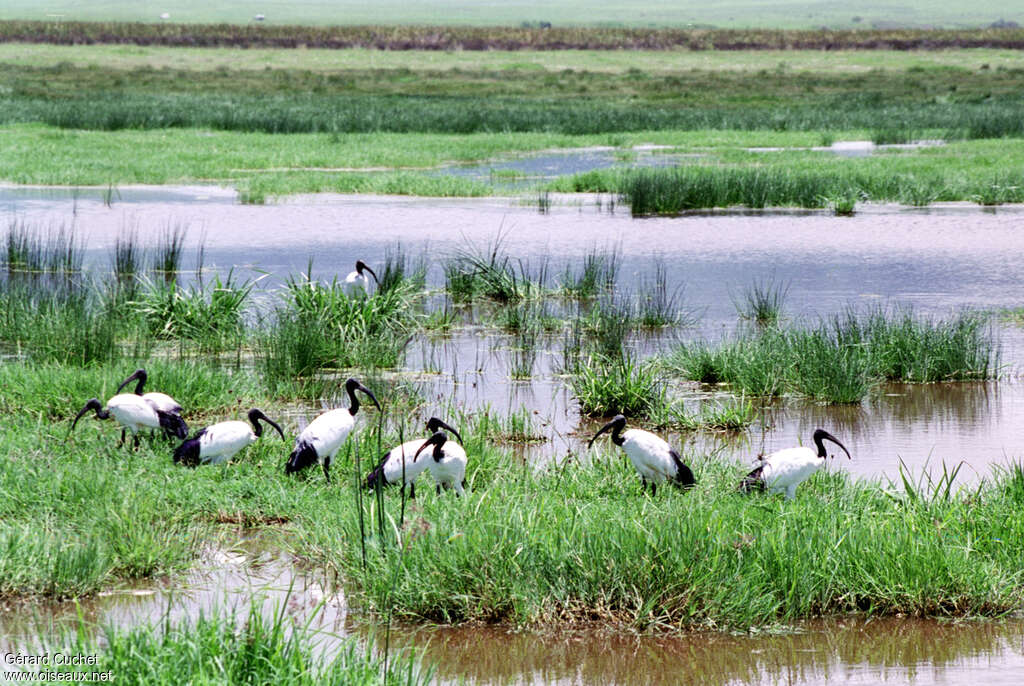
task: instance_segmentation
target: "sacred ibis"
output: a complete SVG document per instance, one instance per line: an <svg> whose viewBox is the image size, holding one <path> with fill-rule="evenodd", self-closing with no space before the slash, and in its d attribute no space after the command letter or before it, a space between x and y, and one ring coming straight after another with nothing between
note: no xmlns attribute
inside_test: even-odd
<svg viewBox="0 0 1024 686"><path fill-rule="evenodd" d="M280 426L268 417L260 409L252 408L247 415L252 428L244 421L225 421L201 429L190 438L184 441L175 451L173 457L174 462L193 467L203 464L216 464L228 461L243 448L255 442L263 434L263 428L259 421L264 421L276 429L284 441L285 437Z"/></svg>
<svg viewBox="0 0 1024 686"><path fill-rule="evenodd" d="M356 295L361 292L367 295L370 291L370 283L368 278L364 272L368 272L373 278L375 283L379 288L379 281L374 271L361 260L357 260L355 266L355 270L347 274L344 281L343 289L346 294L351 297Z"/></svg>
<svg viewBox="0 0 1024 686"><path fill-rule="evenodd" d="M794 499L797 486L821 468L824 464L827 453L822 440L829 440L837 445L852 459L849 452L839 440L824 430L818 428L813 435L813 441L817 449L816 452L808 447L797 447L780 450L762 458L761 464L744 477L739 486L740 491L747 493L753 490L768 490L771 495L785 490L786 499Z"/></svg>
<svg viewBox="0 0 1024 686"><path fill-rule="evenodd" d="M350 407L332 410L318 416L296 437L294 451L290 454L286 467L286 473L292 473L316 463L321 463L326 478L329 483L329 468L331 461L354 426L355 418L360 406L359 400L355 393L356 389L366 394L381 411L381 406L372 392L354 378L349 378L346 382L345 387L350 399Z"/></svg>
<svg viewBox="0 0 1024 686"><path fill-rule="evenodd" d="M424 457L433 478L436 483L436 492L440 494L442 486L446 489L454 488L457 494L461 497L464 493L467 456L462 446L449 441L447 435L442 431L436 431L418 448L413 459L414 465L421 454L429 447L433 446L431 453L432 460Z"/></svg>
<svg viewBox="0 0 1024 686"><path fill-rule="evenodd" d="M616 415L613 419L602 427L588 443L588 449L600 435L610 430L613 443L623 448L642 480L642 489L650 483L652 495L656 493L656 484L668 480L673 481L679 487L686 488L694 486L696 482L691 469L683 463L680 456L666 441L647 431L636 429L623 431L626 421L624 415Z"/></svg>
<svg viewBox="0 0 1024 686"><path fill-rule="evenodd" d="M182 409L181 405L174 399L166 394L158 392L152 392L144 393L144 387L148 380L148 376L145 369L141 368L135 371L121 383L117 390L119 392L132 381L137 381L134 393L151 402L157 410L181 417ZM173 432L168 431L167 434L172 437ZM187 435L187 425L185 431Z"/></svg>
<svg viewBox="0 0 1024 686"><path fill-rule="evenodd" d="M399 483L410 486L410 498L415 498L415 480L428 466L429 460L418 460L413 459L419 448L425 443L427 439L418 439L405 442L393 448L383 455L378 464L366 477L365 484L366 489L374 489L378 483L383 486ZM426 424L427 431L433 434L442 428L454 434L461 444L462 438L458 431L437 417L431 417Z"/></svg>
<svg viewBox="0 0 1024 686"><path fill-rule="evenodd" d="M135 448L139 446L138 431L142 428L162 429L180 439L187 438L187 428L180 416L157 409L152 402L145 398L134 394L119 394L110 398L106 404L106 410L97 398L90 399L74 419L72 427L73 431L78 420L89 411L94 411L97 419L104 420L112 417L122 426L121 445L125 439L125 430L131 431Z"/></svg>

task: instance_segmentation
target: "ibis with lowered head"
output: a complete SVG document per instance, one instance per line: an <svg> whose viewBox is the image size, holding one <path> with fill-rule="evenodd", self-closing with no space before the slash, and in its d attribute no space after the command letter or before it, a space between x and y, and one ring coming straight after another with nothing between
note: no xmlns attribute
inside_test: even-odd
<svg viewBox="0 0 1024 686"><path fill-rule="evenodd" d="M248 418L252 428L244 421L225 421L205 427L183 442L175 451L173 457L174 462L193 467L203 464L216 464L228 461L243 448L255 442L263 434L263 427L260 422L265 422L277 430L283 441L285 437L281 427L258 409L254 408L248 411Z"/></svg>
<svg viewBox="0 0 1024 686"><path fill-rule="evenodd" d="M126 430L132 432L134 447L139 447L138 433L142 428L160 429L180 439L187 438L187 426L179 415L159 410L150 400L136 394L118 394L107 400L106 407L96 398L91 398L73 420L72 431L78 422L88 411L94 411L97 419L104 420L113 417L122 427L120 444L124 443L126 436Z"/></svg>
<svg viewBox="0 0 1024 686"><path fill-rule="evenodd" d="M817 450L805 446L783 449L762 458L761 464L742 479L738 490L747 493L756 490L766 490L771 494L785 492L787 500L793 499L798 485L807 479L824 465L827 454L823 441L827 440L836 444L846 453L848 459L852 459L849 452L841 442L823 429L817 429L813 435L813 441Z"/></svg>
<svg viewBox="0 0 1024 686"><path fill-rule="evenodd" d="M645 430L635 429L624 430L627 419L622 415L616 415L613 419L602 427L588 443L588 449L597 438L607 431L611 431L612 442L616 445L622 447L641 478L643 489L650 483L652 496L656 491L656 485L664 481L670 481L679 487L686 488L694 486L696 482L692 470L682 462L680 455L665 441L656 435Z"/></svg>
<svg viewBox="0 0 1024 686"><path fill-rule="evenodd" d="M467 456L462 446L448 440L447 435L442 431L435 431L417 450L413 459L415 464L425 450L432 447L429 457L423 457L436 484L437 492L439 495L443 486L445 490L454 489L460 497L464 495L467 460Z"/></svg>
<svg viewBox="0 0 1024 686"><path fill-rule="evenodd" d="M294 451L290 454L286 467L286 473L293 473L317 463L321 464L326 479L329 483L329 471L330 463L353 428L360 404L355 392L359 391L367 395L381 411L381 406L372 392L353 377L346 381L345 387L350 399L350 406L329 411L318 416L296 437Z"/></svg>
<svg viewBox="0 0 1024 686"><path fill-rule="evenodd" d="M120 393L123 388L133 381L137 381L134 391L135 395L140 396L152 403L155 408L160 411L181 417L182 411L181 405L174 399L165 393L157 392L143 392L148 379L148 374L144 368L139 368L124 380L116 390ZM167 432L169 436L173 436L173 432Z"/></svg>
<svg viewBox="0 0 1024 686"><path fill-rule="evenodd" d="M428 439L418 439L404 442L390 450L382 456L377 465L366 477L365 487L372 490L379 484L383 486L394 484L409 485L411 498L415 498L415 480L424 470L428 469L430 460L426 459L416 460L415 455ZM431 417L426 424L427 431L432 434L443 428L456 436L461 444L462 438L458 431L437 417Z"/></svg>

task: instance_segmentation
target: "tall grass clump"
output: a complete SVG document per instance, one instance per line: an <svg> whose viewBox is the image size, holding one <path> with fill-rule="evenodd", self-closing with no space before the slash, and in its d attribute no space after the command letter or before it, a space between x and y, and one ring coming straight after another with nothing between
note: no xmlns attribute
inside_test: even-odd
<svg viewBox="0 0 1024 686"><path fill-rule="evenodd" d="M669 292L667 284L667 267L663 260L656 260L654 264L654 277L642 276L638 292L635 319L637 325L644 328L657 328L675 325L682 323L683 316L678 303L680 291Z"/></svg>
<svg viewBox="0 0 1024 686"><path fill-rule="evenodd" d="M812 173L775 168L717 167L687 166L688 167L638 169L620 177L620 199L629 205L634 216L676 214L687 210L737 206L760 208L771 206L793 206L807 208L824 207L825 199L844 189L845 181L836 173Z"/></svg>
<svg viewBox="0 0 1024 686"><path fill-rule="evenodd" d="M861 401L875 385L886 382L932 382L992 379L998 367L999 351L986 317L973 313L962 313L948 319L934 320L923 318L908 310L889 311L881 308L863 312L850 311L822 321L814 328L799 327L742 333L732 340L713 345L705 343L682 343L666 360L668 367L688 378L707 383L727 383L743 394L758 396L792 393L840 403Z"/></svg>
<svg viewBox="0 0 1024 686"><path fill-rule="evenodd" d="M185 339L199 343L204 350L219 351L230 345L239 343L244 332L246 304L258 280L236 281L232 269L222 281L219 273L207 287L196 281L187 287L179 286L177 280L157 281L142 278L137 299L131 302L131 308L143 319L151 336L169 340Z"/></svg>
<svg viewBox="0 0 1024 686"><path fill-rule="evenodd" d="M733 299L734 305L741 319L752 323L763 328L778 325L788 293L789 283L778 283L773 276L755 282L743 290L739 297Z"/></svg>
<svg viewBox="0 0 1024 686"><path fill-rule="evenodd" d="M187 228L179 224L165 227L161 234L159 242L153 253L152 271L162 275L167 280L173 279L180 270L185 240L187 236Z"/></svg>
<svg viewBox="0 0 1024 686"><path fill-rule="evenodd" d="M407 344L420 319L415 307L421 295L410 280L385 290L380 290L368 297L349 297L337 278L327 285L316 282L308 274L288 280L281 295L282 303L276 310L272 321L260 336L260 359L262 369L271 389L311 376L322 371L356 366L388 368L400 365Z"/></svg>
<svg viewBox="0 0 1024 686"><path fill-rule="evenodd" d="M401 244L385 249L385 262L380 274L379 292L387 292L408 283L408 289L417 291L423 289L426 283L427 265L425 259L422 255L415 263L410 264Z"/></svg>
<svg viewBox="0 0 1024 686"><path fill-rule="evenodd" d="M657 408L666 405L666 389L653 365L640 362L627 355L617 357L587 356L582 359L570 381L573 394L577 401L582 414L597 417L603 417L621 414L631 417L647 417Z"/></svg>
<svg viewBox="0 0 1024 686"><path fill-rule="evenodd" d="M579 272L574 272L568 263L561 278L561 289L564 294L570 297L583 298L592 298L605 293L609 293L614 290L616 280L620 264L620 256L618 250L600 251L593 249L585 255Z"/></svg>
<svg viewBox="0 0 1024 686"><path fill-rule="evenodd" d="M430 684L433 670L424 667L413 653L404 652L391 656L375 656L374 644L364 645L354 638L343 639L313 629L311 622L321 610L315 608L314 616L303 624L292 620L284 608L267 608L255 600L247 615L236 617L230 610L216 610L192 620L186 619L128 628L109 627L99 636L83 622L77 630L48 641L47 652L97 656L98 664L94 666L49 666L43 671L110 673L119 683L162 685L193 683L312 685L325 683L403 685Z"/></svg>
<svg viewBox="0 0 1024 686"><path fill-rule="evenodd" d="M51 274L74 274L82 272L83 242L75 237L73 228L62 226L55 228L51 227L46 230L19 220L14 220L9 223L4 242L3 267L9 274L23 273L28 274L46 273Z"/></svg>
<svg viewBox="0 0 1024 686"><path fill-rule="evenodd" d="M533 274L528 263L523 260L514 260L504 252L502 246L504 235L500 233L491 243L482 247L468 247L461 250L445 266L447 290L453 300L463 302L478 298L485 298L501 303L515 303L538 295L542 292L547 275L547 262L542 263L537 273Z"/></svg>

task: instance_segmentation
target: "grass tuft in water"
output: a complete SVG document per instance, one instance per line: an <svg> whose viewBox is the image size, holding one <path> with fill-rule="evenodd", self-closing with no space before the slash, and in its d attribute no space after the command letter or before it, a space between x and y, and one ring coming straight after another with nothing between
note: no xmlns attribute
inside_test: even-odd
<svg viewBox="0 0 1024 686"><path fill-rule="evenodd" d="M734 298L734 304L741 319L751 322L762 328L776 326L779 322L784 305L788 294L789 284L776 282L775 277L768 277L762 280L756 281L744 290L738 299Z"/></svg>

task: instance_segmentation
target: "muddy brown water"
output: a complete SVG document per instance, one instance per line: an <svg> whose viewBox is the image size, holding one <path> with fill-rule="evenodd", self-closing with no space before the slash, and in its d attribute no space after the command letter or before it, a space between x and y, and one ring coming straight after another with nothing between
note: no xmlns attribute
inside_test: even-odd
<svg viewBox="0 0 1024 686"><path fill-rule="evenodd" d="M120 233L133 229L151 246L168 226L189 229L185 269L195 269L194 247L203 236L206 267L253 277L269 272L260 296L270 298L285 277L305 271L312 256L314 278L328 279L351 270L357 258L377 265L396 243L427 260L431 285L443 285L442 260L462 249L485 247L501 236L503 249L536 273L544 264L551 284L567 263L577 269L588 251L616 249L620 255L619 288L635 293L660 259L682 306L697 314L698 323L637 344L647 351L665 349L678 340L726 337L737 326L735 299L753 282L772 278L788 284L785 316L808 322L848 308L909 306L929 317L947 317L963 308L1004 309L1023 305L1024 208L947 205L922 210L870 205L848 219L821 212L708 212L673 218L634 219L602 197L559 198L542 214L525 199L455 200L334 196L300 197L265 206L238 205L231 191L199 187L174 189L122 188L111 198L101 190L0 189L0 221L21 221L45 227L71 227L86 242L86 264L109 266L109 251ZM474 683L814 683L833 681L911 683L1024 683L1024 627L1019 621L949 624L931 622L839 620L765 636L700 635L678 639L634 638L599 630L537 635L492 629L400 629L395 642L425 640L444 681L465 677ZM963 463L962 483L988 477L997 466L1024 459L1024 386L1017 371L1024 346L1022 329L999 321L992 326L1002 350L1003 377L997 382L885 386L860 405L835 407L796 400L778 401L761 409L762 420L739 436L699 433L671 438L696 460L709 453L747 463L760 453L797 444L820 425L842 438L854 457L829 466L876 480L897 479L901 461L915 474ZM582 421L557 371L559 337L541 343L530 381L510 380L510 339L472 327L445 339L411 342L402 375L415 381L428 403L424 413L490 409L499 416L526 406L548 441L525 449L526 458L540 464L577 450L595 425ZM297 614L325 600L324 620L331 631L366 633L341 597L332 597L329 584L279 558L254 559L250 551L214 549L197 566L204 574L175 582L174 593L163 587L119 589L83 604L88 618L128 625L171 611L189 615L226 595L245 605L258 589L267 587L274 603L298 579L303 593L291 599ZM0 636L28 636L70 616L67 604L54 608L7 606L0 615ZM693 407L717 399L709 390L681 383L675 390Z"/></svg>

